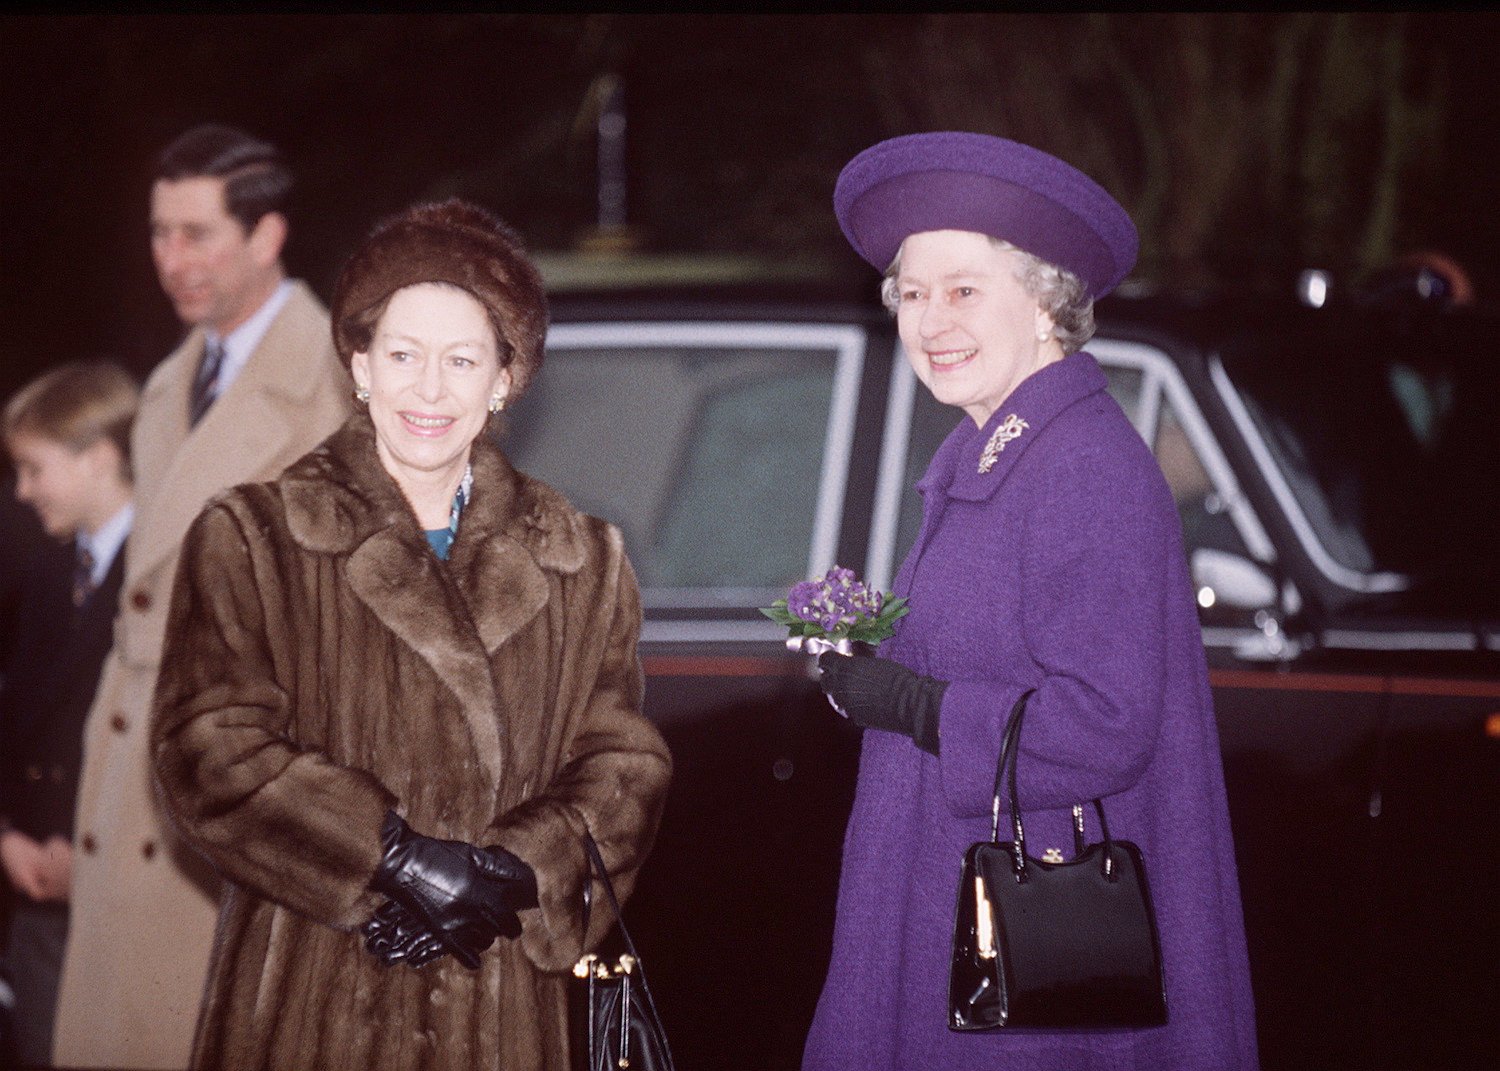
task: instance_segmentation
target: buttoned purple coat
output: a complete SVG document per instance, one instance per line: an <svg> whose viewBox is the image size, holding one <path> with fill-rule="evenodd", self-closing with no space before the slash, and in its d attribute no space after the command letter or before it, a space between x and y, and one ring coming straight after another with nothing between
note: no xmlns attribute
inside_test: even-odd
<svg viewBox="0 0 1500 1071"><path fill-rule="evenodd" d="M1173 500L1154 458L1112 397L1094 358L1080 352L1042 369L1023 382L980 430L967 418L947 437L918 486L925 502L922 528L894 584L912 608L880 653L924 674L951 682L942 703L939 756L928 755L898 733L865 732L856 797L846 836L832 962L805 1050L804 1071L1039 1069L1254 1069L1257 1051L1240 897L1205 659ZM1145 858L1161 938L1169 1011L1167 1026L1133 1031L956 1033L948 1030L947 981L960 863L969 844L989 838L989 815L1002 729L1015 700L1032 687L1019 762L1019 789L1032 855L1055 847L1072 856L1071 804L1102 796L1113 836L1138 843ZM1026 424L981 471L985 446L1011 417Z"/></svg>

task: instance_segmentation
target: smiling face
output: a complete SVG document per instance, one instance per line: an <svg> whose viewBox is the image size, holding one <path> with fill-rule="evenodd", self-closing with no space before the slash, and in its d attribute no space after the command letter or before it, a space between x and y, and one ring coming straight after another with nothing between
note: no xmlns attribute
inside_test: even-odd
<svg viewBox="0 0 1500 1071"><path fill-rule="evenodd" d="M939 402L961 408L981 427L1017 386L1032 373L1064 356L1062 348L1052 334L1052 321L1018 279L1019 260L1015 252L995 246L986 236L973 232L946 230L911 234L902 245L896 281L898 329L907 358L919 378Z"/></svg>
<svg viewBox="0 0 1500 1071"><path fill-rule="evenodd" d="M106 439L78 451L59 441L26 432L18 432L7 437L6 445L17 471L16 498L34 509L45 531L54 538L69 539L81 530L93 532L110 519L129 494L120 476L121 462L118 449Z"/></svg>
<svg viewBox="0 0 1500 1071"><path fill-rule="evenodd" d="M465 290L447 284L425 283L403 288L392 295L374 331L369 351L352 354L352 372L357 385L369 391L369 410L375 428L378 457L426 524L424 502L433 497L432 509L446 515L443 487L450 501L468 460L470 445L486 426L491 398L507 393L511 374L501 367L496 335L483 305Z"/></svg>
<svg viewBox="0 0 1500 1071"><path fill-rule="evenodd" d="M226 207L223 178L197 177L173 181L159 180L151 193L151 250L161 285L179 317L186 325L210 327L224 335L240 325L261 306L281 280L280 255L286 232L285 220L276 212L263 216L249 234Z"/></svg>

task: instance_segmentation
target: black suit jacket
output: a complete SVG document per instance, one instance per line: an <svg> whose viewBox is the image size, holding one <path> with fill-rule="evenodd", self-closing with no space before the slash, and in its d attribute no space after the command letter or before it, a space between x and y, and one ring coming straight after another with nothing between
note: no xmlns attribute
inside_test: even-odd
<svg viewBox="0 0 1500 1071"><path fill-rule="evenodd" d="M123 550L117 553L104 580L81 607L75 609L71 602L75 549L72 543L50 545L41 552L23 583L16 639L0 690L0 815L21 831L40 841L55 834L71 839L81 763L83 726L94 696L104 658L110 649L115 615L123 574Z"/></svg>

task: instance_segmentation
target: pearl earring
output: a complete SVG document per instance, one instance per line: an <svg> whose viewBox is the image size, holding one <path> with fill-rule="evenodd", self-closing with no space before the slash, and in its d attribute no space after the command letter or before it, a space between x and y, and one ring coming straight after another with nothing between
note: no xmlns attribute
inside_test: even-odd
<svg viewBox="0 0 1500 1071"><path fill-rule="evenodd" d="M488 409L492 414L501 412L504 409L506 400L504 395L497 394L490 399Z"/></svg>
<svg viewBox="0 0 1500 1071"><path fill-rule="evenodd" d="M357 401L362 404L368 404L370 399L370 390L368 386L361 384L357 384L354 391L354 396Z"/></svg>

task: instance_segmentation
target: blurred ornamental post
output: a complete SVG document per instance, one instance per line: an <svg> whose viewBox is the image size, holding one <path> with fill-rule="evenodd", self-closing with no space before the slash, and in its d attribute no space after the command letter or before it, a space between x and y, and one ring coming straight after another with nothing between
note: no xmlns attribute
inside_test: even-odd
<svg viewBox="0 0 1500 1071"><path fill-rule="evenodd" d="M627 122L623 81L615 73L607 72L597 77L588 96L595 111L596 157L596 218L594 228L580 239L579 246L582 251L611 254L624 254L634 251L640 245L639 236L628 224Z"/></svg>

